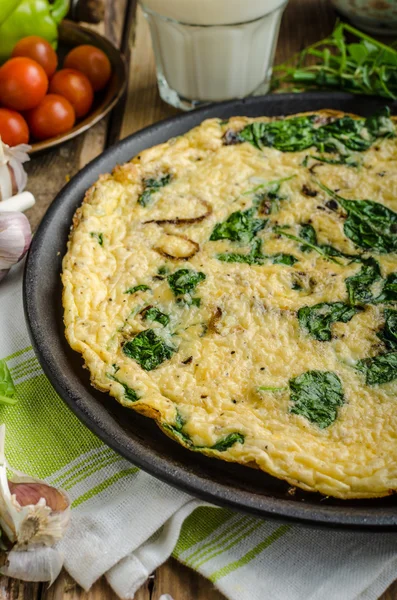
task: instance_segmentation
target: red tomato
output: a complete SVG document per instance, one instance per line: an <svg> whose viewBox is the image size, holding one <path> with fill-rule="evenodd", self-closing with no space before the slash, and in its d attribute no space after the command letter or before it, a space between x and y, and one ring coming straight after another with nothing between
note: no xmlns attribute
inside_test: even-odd
<svg viewBox="0 0 397 600"><path fill-rule="evenodd" d="M75 111L76 116L79 118L87 114L91 107L93 102L94 94L92 86L88 78L82 73L73 69L62 69L55 74L50 83L49 92L60 95L69 100Z"/></svg>
<svg viewBox="0 0 397 600"><path fill-rule="evenodd" d="M4 108L0 108L0 138L6 145L13 146L20 144L28 143L29 139L29 130L26 122L22 115L15 111Z"/></svg>
<svg viewBox="0 0 397 600"><path fill-rule="evenodd" d="M48 41L38 36L29 36L20 40L15 46L11 55L13 57L28 57L40 64L46 73L46 75L50 78L56 70L58 63L58 59L56 53Z"/></svg>
<svg viewBox="0 0 397 600"><path fill-rule="evenodd" d="M32 135L37 139L42 140L57 136L70 130L73 126L75 122L75 115L73 107L67 99L59 95L53 94L48 94L41 100L40 104L26 113L27 121Z"/></svg>
<svg viewBox="0 0 397 600"><path fill-rule="evenodd" d="M46 94L48 87L48 78L43 68L37 63L29 58L19 57L9 59L0 69L0 103L9 108L20 111L27 110L37 106Z"/></svg>
<svg viewBox="0 0 397 600"><path fill-rule="evenodd" d="M96 91L101 90L106 86L111 74L111 65L109 59L103 51L91 45L80 45L71 50L66 57L64 63L64 67L78 70L85 74L90 81L95 92Z"/></svg>

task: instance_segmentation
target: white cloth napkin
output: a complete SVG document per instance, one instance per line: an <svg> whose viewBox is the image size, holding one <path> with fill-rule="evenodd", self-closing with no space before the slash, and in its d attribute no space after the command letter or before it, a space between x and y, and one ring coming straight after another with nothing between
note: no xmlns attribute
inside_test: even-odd
<svg viewBox="0 0 397 600"><path fill-rule="evenodd" d="M66 489L72 500L72 520L66 535L57 547L67 571L86 590L104 573L114 590L121 598L130 599L151 573L172 554L179 560L204 575L231 600L376 600L397 576L397 533L361 533L313 529L267 521L205 504L157 480L136 468L104 445L79 422L58 397L45 377L30 346L22 309L21 266L17 266L0 286L0 359L5 359L13 377L19 401L15 406L0 405L0 423L6 423L6 456L14 468L45 479L51 484ZM31 570L28 577L34 581L38 574Z"/></svg>

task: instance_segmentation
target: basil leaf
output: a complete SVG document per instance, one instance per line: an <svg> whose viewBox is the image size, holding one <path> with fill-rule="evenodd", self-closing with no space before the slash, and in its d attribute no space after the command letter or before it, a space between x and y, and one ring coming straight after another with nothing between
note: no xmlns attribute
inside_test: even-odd
<svg viewBox="0 0 397 600"><path fill-rule="evenodd" d="M170 319L168 315L162 312L158 309L155 307L150 307L149 309L145 311L144 315L144 319L157 322L163 325L164 327L169 323Z"/></svg>
<svg viewBox="0 0 397 600"><path fill-rule="evenodd" d="M397 310L385 309L384 313L385 323L384 328L377 335L385 344L388 350L393 351L397 351Z"/></svg>
<svg viewBox="0 0 397 600"><path fill-rule="evenodd" d="M340 379L335 373L328 371L317 371L313 370L304 373L289 381L291 392L290 398L293 403L290 412L304 417L322 429L328 427L336 420L338 407L342 406L344 402L343 388Z"/></svg>
<svg viewBox="0 0 397 600"><path fill-rule="evenodd" d="M298 310L298 318L300 327L306 331L317 340L322 341L329 341L331 338L331 325L336 322L341 322L346 323L350 321L359 309L340 302L328 303L324 302L313 306L307 306L303 307Z"/></svg>
<svg viewBox="0 0 397 600"><path fill-rule="evenodd" d="M139 291L144 291L152 289L148 286L144 284L139 284L141 285L137 285L126 290L124 293L129 294L133 294Z"/></svg>
<svg viewBox="0 0 397 600"><path fill-rule="evenodd" d="M243 211L237 211L231 214L225 222L219 223L215 226L210 238L211 242L222 239L228 239L232 241L238 241L247 244L253 239L257 232L264 228L268 220L265 220L254 218L255 208L253 208Z"/></svg>
<svg viewBox="0 0 397 600"><path fill-rule="evenodd" d="M0 360L0 404L14 404L18 401L15 397L16 391L11 375L5 360Z"/></svg>
<svg viewBox="0 0 397 600"><path fill-rule="evenodd" d="M202 272L197 272L193 270L189 269L181 269L168 276L168 281L169 285L175 296L181 296L179 295L189 294L194 291L198 284L206 279L206 275Z"/></svg>
<svg viewBox="0 0 397 600"><path fill-rule="evenodd" d="M392 381L397 379L397 352L392 352L390 353L378 355L372 358L368 358L360 360L356 363L356 369L363 373L365 376L366 385L378 385Z"/></svg>
<svg viewBox="0 0 397 600"><path fill-rule="evenodd" d="M123 345L122 351L128 357L134 359L144 370L149 371L155 369L161 364L172 357L176 350L175 348L167 344L162 338L157 335L153 329L148 329L139 333L131 340Z"/></svg>
<svg viewBox="0 0 397 600"><path fill-rule="evenodd" d="M144 207L147 206L151 199L153 193L157 192L161 188L168 184L172 178L172 174L167 174L157 179L151 178L145 179L143 183L144 189L142 193L138 198L138 203Z"/></svg>
<svg viewBox="0 0 397 600"><path fill-rule="evenodd" d="M374 294L375 290L373 288L374 284L382 279L379 264L374 258L371 257L366 259L361 260L363 266L360 271L356 274L347 278L345 282L348 294L350 304L354 305L361 304L367 304L373 302L375 298Z"/></svg>

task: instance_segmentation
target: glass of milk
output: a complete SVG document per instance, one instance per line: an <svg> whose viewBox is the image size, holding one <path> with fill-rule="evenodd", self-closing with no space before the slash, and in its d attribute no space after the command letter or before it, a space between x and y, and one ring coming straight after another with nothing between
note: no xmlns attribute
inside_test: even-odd
<svg viewBox="0 0 397 600"><path fill-rule="evenodd" d="M266 93L269 88L272 67L281 17L288 0L139 0L149 24L156 62L157 76L160 94L163 100L178 108L189 110L205 103L245 97L254 93L260 88L260 93Z"/></svg>

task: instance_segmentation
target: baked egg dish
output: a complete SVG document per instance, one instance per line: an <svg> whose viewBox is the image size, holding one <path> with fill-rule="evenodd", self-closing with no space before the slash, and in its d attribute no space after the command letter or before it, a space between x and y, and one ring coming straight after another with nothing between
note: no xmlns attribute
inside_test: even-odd
<svg viewBox="0 0 397 600"><path fill-rule="evenodd" d="M303 489L345 499L379 497L394 493L397 487L397 141L394 121L387 108L368 118L327 110L279 118L252 118L210 119L185 134L149 149L102 177L90 188L75 215L62 271L65 332L70 346L82 355L94 386L112 396L123 405L155 420L163 432L191 451L257 468Z"/></svg>

